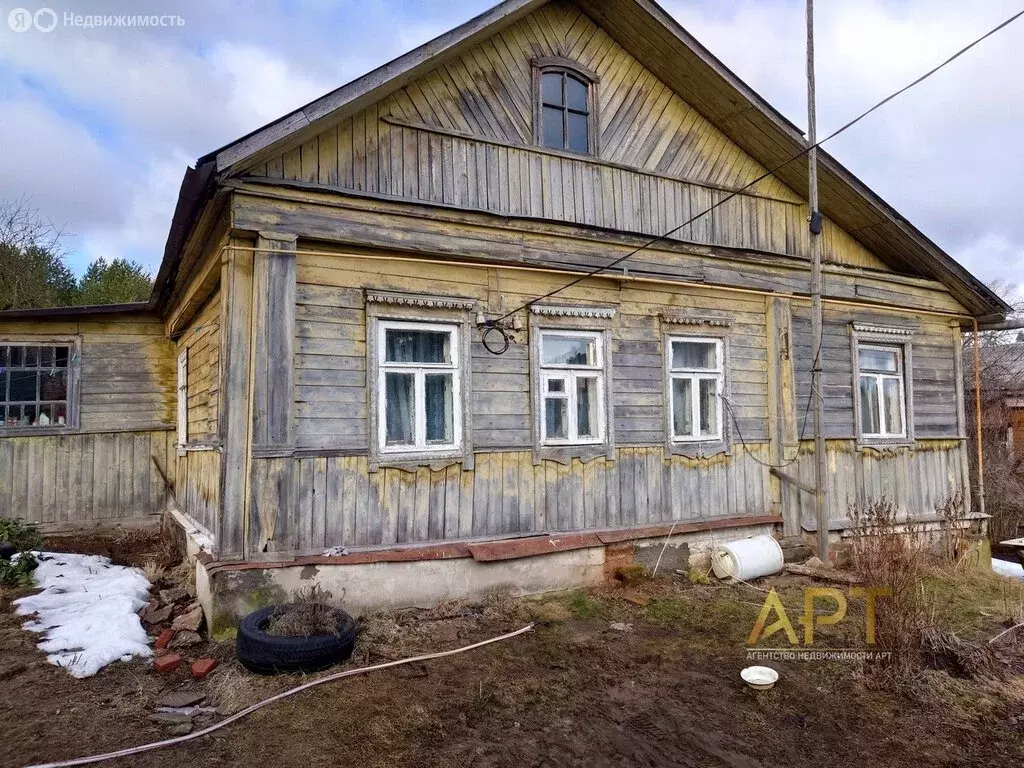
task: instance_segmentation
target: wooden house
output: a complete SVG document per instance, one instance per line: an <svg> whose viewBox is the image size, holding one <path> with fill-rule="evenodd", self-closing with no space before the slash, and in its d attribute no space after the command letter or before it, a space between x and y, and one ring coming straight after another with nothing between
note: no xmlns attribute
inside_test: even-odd
<svg viewBox="0 0 1024 768"><path fill-rule="evenodd" d="M806 149L805 137L650 0L506 0L484 14L198 161L184 179L152 300L143 306L6 313L0 317L0 365L6 366L5 423L0 434L0 513L24 515L50 526L141 519L162 512L167 475L171 512L198 555L198 580L213 629L226 631L243 611L317 578L351 606L410 604L473 593L506 582L528 591L585 583L671 539L673 552L766 530L793 541L816 530L806 485L812 482L810 270L806 159L797 159L748 189L748 183ZM824 397L834 536L847 527L849 508L886 495L908 515L927 519L944 498L969 485L960 353L962 330L1004 317L1009 307L826 153L820 179L825 286ZM498 318L509 328L510 344L500 355L486 349L482 333ZM635 251L623 264L576 283L587 272Z"/></svg>

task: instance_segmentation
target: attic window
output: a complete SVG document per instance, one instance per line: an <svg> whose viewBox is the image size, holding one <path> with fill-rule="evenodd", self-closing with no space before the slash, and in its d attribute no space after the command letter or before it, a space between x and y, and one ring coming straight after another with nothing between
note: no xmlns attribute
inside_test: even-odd
<svg viewBox="0 0 1024 768"><path fill-rule="evenodd" d="M583 154L596 154L594 107L594 84L597 76L580 68L572 62L551 59L535 60L537 89L535 127L535 140L540 146Z"/></svg>

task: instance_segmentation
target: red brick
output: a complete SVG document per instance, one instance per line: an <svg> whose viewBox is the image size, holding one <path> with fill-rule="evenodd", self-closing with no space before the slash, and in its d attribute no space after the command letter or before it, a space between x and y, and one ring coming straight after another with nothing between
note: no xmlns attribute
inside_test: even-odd
<svg viewBox="0 0 1024 768"><path fill-rule="evenodd" d="M168 673L177 669L181 665L182 658L179 654L173 653L169 653L155 659L153 665L155 670L162 673Z"/></svg>
<svg viewBox="0 0 1024 768"><path fill-rule="evenodd" d="M191 672L196 679L201 679L210 673L217 665L217 660L212 658L203 658L198 660L191 665Z"/></svg>
<svg viewBox="0 0 1024 768"><path fill-rule="evenodd" d="M163 649L167 647L175 635L175 631L171 629L164 629L159 635L155 643L155 649Z"/></svg>

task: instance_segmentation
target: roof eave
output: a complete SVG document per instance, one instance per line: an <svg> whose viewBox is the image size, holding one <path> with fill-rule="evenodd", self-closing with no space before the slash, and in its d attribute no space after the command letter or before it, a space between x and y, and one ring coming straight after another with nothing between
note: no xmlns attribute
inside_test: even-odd
<svg viewBox="0 0 1024 768"><path fill-rule="evenodd" d="M142 315L153 314L148 301L114 304L52 307L37 308L15 309L0 311L0 320L31 319L58 319L98 315Z"/></svg>

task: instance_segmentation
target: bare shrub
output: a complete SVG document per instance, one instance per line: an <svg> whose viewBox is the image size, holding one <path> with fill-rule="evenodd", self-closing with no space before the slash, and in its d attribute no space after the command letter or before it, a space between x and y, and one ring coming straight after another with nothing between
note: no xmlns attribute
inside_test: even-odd
<svg viewBox="0 0 1024 768"><path fill-rule="evenodd" d="M936 505L936 511L940 519L941 538L939 544L939 552L943 560L950 565L958 567L969 550L969 529L967 523L967 516L964 490L958 490Z"/></svg>
<svg viewBox="0 0 1024 768"><path fill-rule="evenodd" d="M338 636L341 612L330 604L333 594L317 585L313 585L295 592L294 603L270 619L266 631L269 635L291 637Z"/></svg>
<svg viewBox="0 0 1024 768"><path fill-rule="evenodd" d="M853 568L863 580L865 586L887 590L887 596L876 601L876 639L881 648L892 653L888 667L899 677L910 675L919 667L923 633L927 618L927 607L922 585L929 558L929 543L919 525L899 521L897 504L884 498L868 504L865 508L851 507L851 517L853 521L851 556Z"/></svg>

